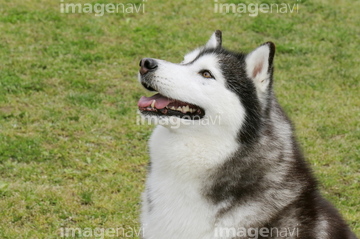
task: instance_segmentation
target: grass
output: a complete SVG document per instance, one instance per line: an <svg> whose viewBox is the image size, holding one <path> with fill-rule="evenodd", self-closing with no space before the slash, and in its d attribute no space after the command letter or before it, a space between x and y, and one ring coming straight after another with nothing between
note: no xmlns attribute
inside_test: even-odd
<svg viewBox="0 0 360 239"><path fill-rule="evenodd" d="M144 57L154 57L179 62L185 52L204 43L215 29L222 29L225 47L235 50L249 51L267 40L277 44L275 84L278 98L296 125L298 137L319 181L322 192L342 213L353 230L360 236L360 143L359 52L359 2L349 0L339 1L300 1L298 13L289 14L261 13L257 16L214 13L214 1L132 1L133 4L145 4L145 13L107 13L99 18L90 13L72 14L60 13L60 1L40 0L5 0L0 3L0 188L0 238L60 238L62 227L93 228L124 228L121 238L137 238L134 232L138 229L139 200L145 177L148 159L147 142L153 126L136 125L136 104L141 95L146 93L136 81L139 60ZM292 3L294 1L272 1L268 3ZM244 0L243 3L261 3L257 1ZM114 3L109 0L103 0L98 3ZM86 4L84 0L73 2Z"/></svg>

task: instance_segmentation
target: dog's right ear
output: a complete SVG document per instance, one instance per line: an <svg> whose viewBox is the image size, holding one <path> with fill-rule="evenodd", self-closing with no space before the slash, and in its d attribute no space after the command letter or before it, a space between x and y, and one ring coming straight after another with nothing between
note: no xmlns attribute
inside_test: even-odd
<svg viewBox="0 0 360 239"><path fill-rule="evenodd" d="M222 32L220 30L216 30L212 35L207 43L206 42L205 48L216 48L221 47L222 43Z"/></svg>
<svg viewBox="0 0 360 239"><path fill-rule="evenodd" d="M206 49L211 49L221 47L222 41L222 33L220 30L216 30L212 35L208 41L205 45L198 48L189 53L184 56L184 60L180 63L182 64L186 64L194 60L198 56L200 52Z"/></svg>

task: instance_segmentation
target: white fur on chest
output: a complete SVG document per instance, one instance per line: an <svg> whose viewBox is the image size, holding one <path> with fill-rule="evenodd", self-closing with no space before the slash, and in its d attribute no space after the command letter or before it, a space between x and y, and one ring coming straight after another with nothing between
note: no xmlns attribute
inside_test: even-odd
<svg viewBox="0 0 360 239"><path fill-rule="evenodd" d="M151 138L150 143L151 170L148 176L146 187L143 197L142 222L144 231L145 239L161 239L163 238L182 239L186 238L190 239L213 238L215 225L215 216L218 210L202 196L203 188L206 183L206 178L212 169L224 161L238 146L233 138L229 139L205 135L201 138L184 133L180 134L158 125Z"/></svg>
<svg viewBox="0 0 360 239"><path fill-rule="evenodd" d="M151 203L143 208L142 219L144 234L146 239L164 239L171 238L175 239L196 238L211 238L210 235L213 235L212 230L213 221L214 216L209 204L201 197L198 184L187 182L180 182L173 178L164 178L152 173L148 179L147 190L144 196L144 200L148 199L145 197L151 197ZM151 195L146 195L148 193Z"/></svg>

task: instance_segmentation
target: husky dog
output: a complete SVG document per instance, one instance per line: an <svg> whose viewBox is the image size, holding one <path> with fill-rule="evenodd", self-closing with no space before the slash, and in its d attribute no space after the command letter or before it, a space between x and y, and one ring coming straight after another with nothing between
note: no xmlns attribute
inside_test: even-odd
<svg viewBox="0 0 360 239"><path fill-rule="evenodd" d="M139 80L146 89L158 92L153 97L141 97L138 103L139 110L144 118L158 123L150 139L149 146L151 160L143 200L141 220L144 239L282 238L321 239L352 239L356 238L334 207L320 195L314 178L303 156L294 136L292 124L279 105L273 91L273 65L275 46L272 42L267 42L248 54L237 53L223 49L221 32L217 29L206 44L186 55L182 63L176 64L157 59L145 58L140 61Z"/></svg>

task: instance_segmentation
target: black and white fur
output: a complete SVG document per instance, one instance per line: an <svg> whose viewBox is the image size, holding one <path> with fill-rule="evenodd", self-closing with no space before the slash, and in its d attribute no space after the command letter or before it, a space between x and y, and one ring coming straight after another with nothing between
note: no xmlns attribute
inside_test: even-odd
<svg viewBox="0 0 360 239"><path fill-rule="evenodd" d="M221 236L215 231L221 228L296 228L298 233L287 238L316 239L352 239L356 238L334 207L319 194L316 182L303 156L294 136L292 124L276 100L273 90L273 63L275 48L273 43L267 42L248 54L237 53L221 48L221 31L216 31L205 46L201 47L186 55L182 63L176 64L156 59L151 59L156 66L150 71L139 74L140 81L152 86L151 88L168 97L200 106L205 112L205 116L197 121L175 127L169 122L156 126L149 143L151 160L143 200L141 219L145 239L198 239L233 238L253 238L233 235ZM219 117L219 122L212 124L200 124L214 117ZM200 73L204 70L208 70L214 78L204 78ZM179 123L189 121L173 116L168 116ZM284 238L273 236L257 238Z"/></svg>

